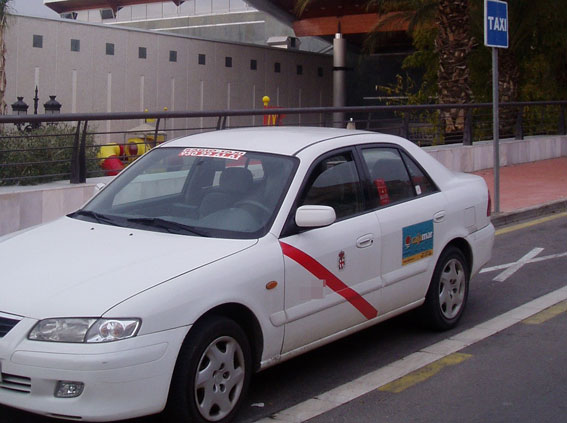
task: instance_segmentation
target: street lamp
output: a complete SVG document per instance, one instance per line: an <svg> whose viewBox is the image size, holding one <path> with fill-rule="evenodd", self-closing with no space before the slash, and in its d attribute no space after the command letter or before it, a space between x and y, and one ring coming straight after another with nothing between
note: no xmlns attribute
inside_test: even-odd
<svg viewBox="0 0 567 423"><path fill-rule="evenodd" d="M49 100L45 103L44 104L45 114L48 115L59 114L62 106L57 100L55 100L56 96L54 95L50 95L50 100Z"/></svg>
<svg viewBox="0 0 567 423"><path fill-rule="evenodd" d="M11 105L12 109L14 115L19 116L23 116L27 115L27 110L29 106L23 101L23 97L17 97L17 101Z"/></svg>
<svg viewBox="0 0 567 423"><path fill-rule="evenodd" d="M62 105L57 101L55 95L49 95L50 99L44 104L45 114L48 115L55 115L60 113ZM13 114L17 116L27 116L27 111L29 106L23 101L23 97L17 97L17 101L11 105ZM26 125L21 123L16 124L18 130L22 131L22 126L25 125L24 131L30 131L41 127L41 122L37 121L33 121ZM34 104L34 115L37 115L39 102L38 91L37 85L35 88L35 97L33 98Z"/></svg>

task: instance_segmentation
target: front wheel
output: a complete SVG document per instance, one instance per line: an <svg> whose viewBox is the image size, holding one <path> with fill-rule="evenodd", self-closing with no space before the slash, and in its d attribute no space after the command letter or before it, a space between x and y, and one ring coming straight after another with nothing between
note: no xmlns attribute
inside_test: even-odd
<svg viewBox="0 0 567 423"><path fill-rule="evenodd" d="M237 323L225 317L214 316L194 327L181 349L173 378L168 405L168 411L174 422L229 422L235 415L247 391L250 380L252 365L250 345L246 335Z"/></svg>
<svg viewBox="0 0 567 423"><path fill-rule="evenodd" d="M436 330L447 330L456 326L464 311L468 297L469 281L469 269L468 264L462 252L455 247L451 246L444 250L439 259L435 268L428 292L422 310L425 320L429 327Z"/></svg>

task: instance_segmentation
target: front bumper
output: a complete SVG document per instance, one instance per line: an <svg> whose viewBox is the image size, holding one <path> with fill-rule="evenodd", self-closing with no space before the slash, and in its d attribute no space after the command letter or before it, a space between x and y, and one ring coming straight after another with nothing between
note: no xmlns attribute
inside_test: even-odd
<svg viewBox="0 0 567 423"><path fill-rule="evenodd" d="M178 353L189 327L184 327L136 337L116 342L99 344L73 344L30 341L26 336L37 321L23 318L5 337L0 338L0 403L9 406L52 417L74 420L99 421L110 421L142 416L162 411L166 403L171 379ZM76 398L56 398L54 394L58 381L84 382L84 392Z"/></svg>

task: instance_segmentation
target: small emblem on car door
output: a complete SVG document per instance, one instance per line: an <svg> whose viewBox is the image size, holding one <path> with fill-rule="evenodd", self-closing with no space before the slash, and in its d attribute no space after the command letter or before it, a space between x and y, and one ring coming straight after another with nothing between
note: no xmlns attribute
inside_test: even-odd
<svg viewBox="0 0 567 423"><path fill-rule="evenodd" d="M345 269L344 268L346 264L345 253L344 251L341 251L338 256L338 266L339 270Z"/></svg>

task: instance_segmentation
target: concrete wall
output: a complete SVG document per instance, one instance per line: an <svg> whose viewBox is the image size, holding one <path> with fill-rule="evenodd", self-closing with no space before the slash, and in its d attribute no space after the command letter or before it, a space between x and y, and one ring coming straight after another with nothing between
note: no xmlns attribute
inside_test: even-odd
<svg viewBox="0 0 567 423"><path fill-rule="evenodd" d="M199 110L263 108L261 98L265 95L271 96L273 106L289 107L304 106L330 106L332 102L332 56L250 45L211 41L176 35L65 20L56 20L11 15L6 36L7 54L7 84L5 100L9 107L21 95L29 106L28 113L33 113L34 87L38 85L40 101L39 113L43 113L43 103L47 101L49 95L57 95L57 99L62 105L61 113L90 112L131 112L144 110L161 111L165 106L170 110ZM141 122L103 122L96 128L100 131L119 131L132 128ZM214 120L176 122L176 127L215 124ZM71 39L80 40L80 51L71 51ZM42 37L42 47L33 47L33 35ZM107 55L106 43L114 45L114 55ZM146 58L139 58L139 47L146 48ZM204 54L206 59L204 66L198 63L199 54ZM249 125L254 123L254 117L239 120ZM176 62L170 61L170 51L176 52ZM226 57L232 57L232 67L226 67ZM275 72L275 62L281 63L281 72ZM303 75L297 75L297 64L303 67ZM256 70L252 70L250 64L253 59L257 64ZM113 141L108 134L104 142ZM288 123L293 123L293 117L288 117Z"/></svg>
<svg viewBox="0 0 567 423"><path fill-rule="evenodd" d="M567 136L547 136L527 137L523 140L500 140L500 165L505 166L567 156ZM476 142L471 146L463 146L459 144L425 147L424 149L448 168L456 171L471 172L494 167L493 146L493 141Z"/></svg>
<svg viewBox="0 0 567 423"><path fill-rule="evenodd" d="M111 177L104 178L90 179L87 184L72 185L63 181L32 187L0 187L0 236L9 233L31 226L47 222L75 210L85 203L93 194L96 183L108 181ZM550 136L528 138L520 141L514 140L503 140L501 148L501 165L509 165L553 158L567 155L567 136ZM478 142L471 146L464 146L457 144L424 148L446 166L456 171L474 171L493 167L492 142Z"/></svg>
<svg viewBox="0 0 567 423"><path fill-rule="evenodd" d="M69 213L81 207L94 194L95 181L91 180L86 184L71 185L67 180L43 185L24 187L0 187L0 236L22 229L50 221Z"/></svg>

